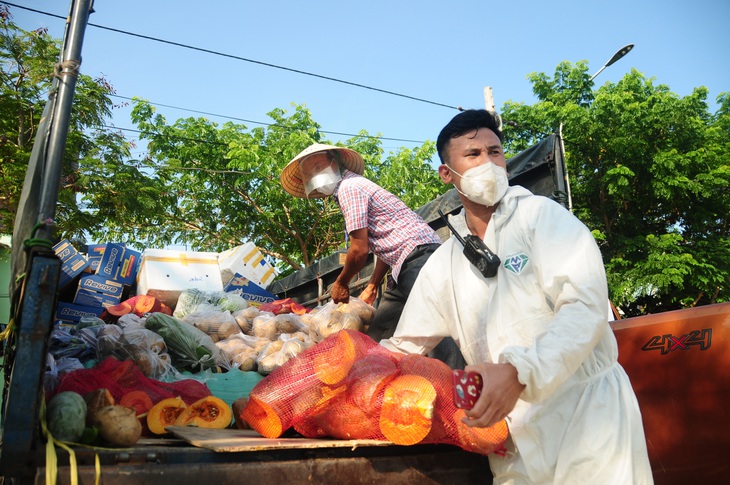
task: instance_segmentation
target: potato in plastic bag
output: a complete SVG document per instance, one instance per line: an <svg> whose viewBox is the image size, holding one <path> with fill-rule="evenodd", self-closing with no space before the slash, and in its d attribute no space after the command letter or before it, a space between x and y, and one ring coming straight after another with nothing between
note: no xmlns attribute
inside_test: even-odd
<svg viewBox="0 0 730 485"><path fill-rule="evenodd" d="M276 339L280 332L278 331L277 322L273 313L265 312L261 312L257 317L253 319L252 326L252 335L258 337L262 337L272 341Z"/></svg>
<svg viewBox="0 0 730 485"><path fill-rule="evenodd" d="M292 313L278 314L274 318L276 321L277 331L280 335L285 333L289 334L300 331L308 331L308 327L301 320L300 316Z"/></svg>
<svg viewBox="0 0 730 485"><path fill-rule="evenodd" d="M346 313L353 313L357 315L365 326L369 325L373 319L376 311L376 308L368 304L362 300L356 297L350 297L349 302L342 304L339 310Z"/></svg>
<svg viewBox="0 0 730 485"><path fill-rule="evenodd" d="M261 349L271 341L267 339L246 335L240 332L226 339L216 342L216 346L220 349L222 353L226 354L231 361L232 367L236 367L242 371L252 371L256 369L256 359Z"/></svg>
<svg viewBox="0 0 730 485"><path fill-rule="evenodd" d="M251 334L253 320L258 316L260 312L258 308L254 306L251 306L244 309L234 312L233 316L241 331L246 334Z"/></svg>
<svg viewBox="0 0 730 485"><path fill-rule="evenodd" d="M261 350L257 359L257 364L258 372L263 375L267 375L277 368L282 366L290 359L296 356L307 348L304 342L287 334L282 334L280 339L273 341Z"/></svg>
<svg viewBox="0 0 730 485"><path fill-rule="evenodd" d="M197 306L196 311L187 314L179 319L185 322L191 324L211 337L214 342L227 338L231 335L240 331L238 324L230 311L226 310L221 310L216 306L208 304L202 304Z"/></svg>
<svg viewBox="0 0 730 485"><path fill-rule="evenodd" d="M332 300L320 309L312 316L310 327L310 335L316 342L320 342L329 336L343 329L362 331L364 327L361 319L357 313L351 310L350 305L341 303L335 304Z"/></svg>
<svg viewBox="0 0 730 485"><path fill-rule="evenodd" d="M142 327L128 326L123 329L123 333L119 340L119 346L112 354L120 360L132 360L142 372L145 376L153 378L160 378L171 370L171 360L160 356L167 355L167 347L163 338L154 332Z"/></svg>

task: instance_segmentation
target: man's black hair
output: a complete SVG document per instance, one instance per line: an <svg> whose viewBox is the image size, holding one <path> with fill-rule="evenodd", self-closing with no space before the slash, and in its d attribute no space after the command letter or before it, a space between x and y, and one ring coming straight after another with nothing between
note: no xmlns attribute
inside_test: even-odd
<svg viewBox="0 0 730 485"><path fill-rule="evenodd" d="M451 139L458 137L477 130L480 128L489 128L495 133L502 143L503 135L500 129L500 122L497 114L481 109L470 109L462 112L453 117L449 123L442 129L437 139L437 151L443 164L447 162L445 151L447 146Z"/></svg>

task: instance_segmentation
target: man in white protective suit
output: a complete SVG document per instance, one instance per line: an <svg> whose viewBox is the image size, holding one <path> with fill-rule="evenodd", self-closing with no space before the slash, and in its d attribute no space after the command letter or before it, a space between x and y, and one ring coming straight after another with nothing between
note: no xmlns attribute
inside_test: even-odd
<svg viewBox="0 0 730 485"><path fill-rule="evenodd" d="M489 455L495 484L642 484L653 483L639 406L627 374L617 361L617 343L607 320L607 284L601 254L588 228L561 205L518 186L509 187L499 119L486 110L467 110L456 115L442 130L437 140L441 180L457 188L464 209L450 220L455 231L480 238L499 259L495 276L486 276L464 256L464 246L453 236L434 252L419 274L393 336L380 344L398 352L426 354L445 337L453 337L468 364L466 370L482 375L484 390L465 420L468 426L488 427L505 418L509 428L506 456Z"/></svg>

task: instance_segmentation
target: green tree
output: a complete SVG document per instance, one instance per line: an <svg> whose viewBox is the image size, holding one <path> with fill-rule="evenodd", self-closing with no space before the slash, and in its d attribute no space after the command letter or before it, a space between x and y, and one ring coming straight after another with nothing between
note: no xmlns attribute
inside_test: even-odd
<svg viewBox="0 0 730 485"><path fill-rule="evenodd" d="M109 98L115 91L109 82L81 74L77 82L71 124L67 141L56 215L57 235L82 244L87 240L127 242L140 248L184 244L195 250L218 251L251 240L284 271L306 267L344 244L344 222L332 199L303 200L290 197L281 187L277 177L284 165L305 147L314 142L328 143L307 110L299 106L289 115L279 108L271 111L272 125L248 130L245 126L229 123L220 126L203 118L185 118L170 124L147 102L137 101L131 117L141 131L140 138L148 144L148 155L140 160L131 159L131 145L120 132L104 127L114 105ZM0 233L11 233L26 169L59 54L60 42L51 38L44 29L28 32L16 27L6 7L1 7L0 53L2 84L0 127ZM367 162L366 175L403 198L412 207L418 207L445 190L428 162L435 151L433 142L412 150L402 149L385 157L378 138L362 132L345 143L360 152Z"/></svg>
<svg viewBox="0 0 730 485"><path fill-rule="evenodd" d="M630 316L728 300L730 275L730 199L724 195L730 187L730 104L727 93L717 98L721 108L713 115L708 111L706 87L696 88L690 96L680 97L634 70L615 84L607 83L593 91L585 63L570 64L566 62L559 65L552 79L542 73L530 75L538 102L531 106L520 103L506 103L502 113L506 123L505 135L507 150L517 151L530 144L543 133L554 131L562 124L574 212L592 230L600 245L606 266L611 297Z"/></svg>
<svg viewBox="0 0 730 485"><path fill-rule="evenodd" d="M149 157L132 164L122 162L116 167L100 166L91 169L95 173L106 171L116 175L102 185L89 186L84 199L97 218L107 223L88 229L97 238L127 238L148 247L159 247L171 244L185 244L196 250L218 251L249 241L254 243L284 271L300 269L333 252L344 244L344 223L340 212L332 199L294 199L282 189L278 178L283 168L294 156L311 143L333 143L325 139L306 108L297 105L289 116L283 109L275 109L268 114L272 121L270 125L249 130L244 125L227 123L220 126L203 118L180 119L170 125L147 101L136 100L131 117L141 131L140 138L148 142ZM361 153L367 163L365 175L398 195L414 209L446 190L429 162L435 151L435 145L429 142L414 150L402 149L384 158L379 139L363 131L345 144Z"/></svg>
<svg viewBox="0 0 730 485"><path fill-rule="evenodd" d="M45 29L26 31L16 26L6 6L0 7L0 233L12 233L26 170L40 120L46 101L44 97L51 88L55 64L59 58L59 42L51 38ZM56 218L61 236L83 241L84 228L87 223L87 216L79 206L76 195L81 189L78 183L80 159L104 156L110 152L126 158L129 154L129 143L118 133L102 129L104 120L110 116L113 105L109 97L114 88L103 78L95 79L80 73L77 83L71 122L63 164Z"/></svg>

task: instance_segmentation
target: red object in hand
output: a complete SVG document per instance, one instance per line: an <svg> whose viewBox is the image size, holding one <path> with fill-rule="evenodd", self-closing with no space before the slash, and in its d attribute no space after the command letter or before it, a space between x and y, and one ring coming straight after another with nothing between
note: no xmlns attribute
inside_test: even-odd
<svg viewBox="0 0 730 485"><path fill-rule="evenodd" d="M472 409L481 392L483 384L479 374L462 370L454 370L452 374L453 378L453 398L455 406L462 409Z"/></svg>

